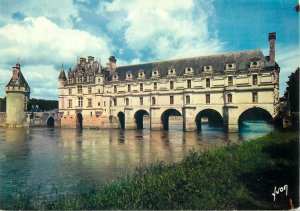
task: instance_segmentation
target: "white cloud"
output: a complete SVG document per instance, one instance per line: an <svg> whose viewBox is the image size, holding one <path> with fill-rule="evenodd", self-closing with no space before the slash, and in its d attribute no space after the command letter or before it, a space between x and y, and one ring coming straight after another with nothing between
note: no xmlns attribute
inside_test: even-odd
<svg viewBox="0 0 300 211"><path fill-rule="evenodd" d="M1 18L2 18L8 22L13 22L13 16L16 14L21 14L21 16L30 17L34 17L34 18L38 17L43 16L51 20L57 24L61 25L65 27L68 26L72 26L72 18L77 19L78 17L78 6L74 5L72 0L62 0L64 1L58 0L45 1L35 0L22 0L14 1L0 0L0 5L2 5L2 9L0 9L1 14Z"/></svg>
<svg viewBox="0 0 300 211"><path fill-rule="evenodd" d="M0 84L5 84L9 79L10 72L7 71L14 65L17 58L20 57L23 72L25 77L32 89L32 97L46 97L50 96L56 98L57 94L53 95L53 90L57 90L57 78L60 70L54 70L54 65L62 64L60 62L75 64L76 60L78 56L85 56L92 55L96 57L108 58L111 55L109 46L103 38L94 36L86 32L74 29L64 29L44 17L40 17L36 18L26 18L24 21L13 24L8 24L0 28L0 63L1 69L6 70L1 73Z"/></svg>
<svg viewBox="0 0 300 211"><path fill-rule="evenodd" d="M150 1L146 0L130 0L126 1L116 0L110 3L100 4L99 13L110 12L112 17L112 23L109 29L116 32L123 33L127 47L133 50L138 54L142 51L147 51L156 60L183 57L203 55L220 52L223 45L217 38L216 31L211 33L208 29L209 25L209 20L213 20L213 15L214 7L210 1L203 1L200 5L192 0L188 0L184 1L178 0Z"/></svg>
<svg viewBox="0 0 300 211"><path fill-rule="evenodd" d="M286 88L286 83L288 80L288 76L298 68L296 67L300 67L300 51L299 46L280 46L276 47L276 51L277 55L276 56L276 60L280 67L280 96L282 96Z"/></svg>

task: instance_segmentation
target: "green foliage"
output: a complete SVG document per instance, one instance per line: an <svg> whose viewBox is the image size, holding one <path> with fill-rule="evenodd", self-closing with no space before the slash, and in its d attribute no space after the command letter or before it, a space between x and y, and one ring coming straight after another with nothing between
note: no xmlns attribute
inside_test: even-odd
<svg viewBox="0 0 300 211"><path fill-rule="evenodd" d="M291 110L291 112L299 112L299 67L289 76L289 80L287 82L287 86L286 90L284 94L284 99L288 101L289 101Z"/></svg>
<svg viewBox="0 0 300 211"><path fill-rule="evenodd" d="M267 136L238 145L234 144L226 147L217 149L202 153L192 152L184 159L181 162L169 165L162 162L145 167L136 169L135 173L124 178L106 185L99 190L84 194L70 197L66 196L58 196L56 200L46 202L44 209L289 209L289 197L293 198L295 206L299 204L299 193L297 189L298 174L299 154L298 150L299 146L298 138L298 134L294 133L283 133L273 132ZM292 187L288 197L278 196L278 202L274 203L273 198L271 194L275 186L283 185L282 181Z"/></svg>
<svg viewBox="0 0 300 211"><path fill-rule="evenodd" d="M57 100L53 100L37 99L33 98L29 100L28 106L28 110L30 111L32 107L33 104L34 106L38 105L39 109L42 111L47 111L55 109L58 109L58 102Z"/></svg>

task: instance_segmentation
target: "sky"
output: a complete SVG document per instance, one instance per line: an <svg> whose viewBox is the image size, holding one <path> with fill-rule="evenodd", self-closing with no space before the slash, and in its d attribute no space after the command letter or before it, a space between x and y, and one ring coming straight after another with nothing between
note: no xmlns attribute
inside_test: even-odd
<svg viewBox="0 0 300 211"><path fill-rule="evenodd" d="M104 67L108 60L109 56L114 55L117 59L117 65L122 65L199 56L230 52L236 52L246 50L261 49L266 57L269 53L268 32L277 32L276 49L276 61L281 66L280 79L280 95L283 95L289 75L300 66L299 33L299 14L294 9L299 0L136 0L0 0L0 98L5 96L5 87L12 75L11 69L19 58L23 75L31 87L31 98L46 99L58 99L58 76L63 62L65 70L74 67L78 57L94 56Z"/></svg>

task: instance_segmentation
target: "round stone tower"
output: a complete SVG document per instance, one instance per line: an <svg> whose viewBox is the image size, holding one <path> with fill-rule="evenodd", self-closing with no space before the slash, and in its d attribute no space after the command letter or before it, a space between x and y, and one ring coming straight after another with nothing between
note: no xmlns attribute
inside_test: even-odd
<svg viewBox="0 0 300 211"><path fill-rule="evenodd" d="M6 87L6 126L9 127L19 127L28 126L27 122L26 121L26 116L25 112L27 109L27 105L29 98L30 92L30 88L23 75L21 71L19 60L16 65L12 68L12 77Z"/></svg>

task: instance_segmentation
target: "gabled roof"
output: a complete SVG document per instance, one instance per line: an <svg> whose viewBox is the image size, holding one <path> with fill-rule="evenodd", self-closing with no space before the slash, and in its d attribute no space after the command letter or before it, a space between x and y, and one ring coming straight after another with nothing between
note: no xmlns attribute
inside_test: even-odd
<svg viewBox="0 0 300 211"><path fill-rule="evenodd" d="M175 68L176 70L176 75L180 76L184 75L185 68L193 68L195 74L201 74L205 66L212 66L214 73L223 73L225 68L226 64L234 62L236 65L236 72L240 71L247 70L252 58L258 59L261 61L266 62L265 56L263 54L261 50L250 50L247 51L228 53L214 55L189 58L180 59L164 61L146 63L142 64L130 65L122 66L118 67L116 71L118 74L120 80L124 80L126 77L126 72L131 71L134 78L137 78L139 70L144 70L146 78L150 78L152 74L152 70L157 69L160 73L160 77L166 77L168 73L168 69Z"/></svg>

